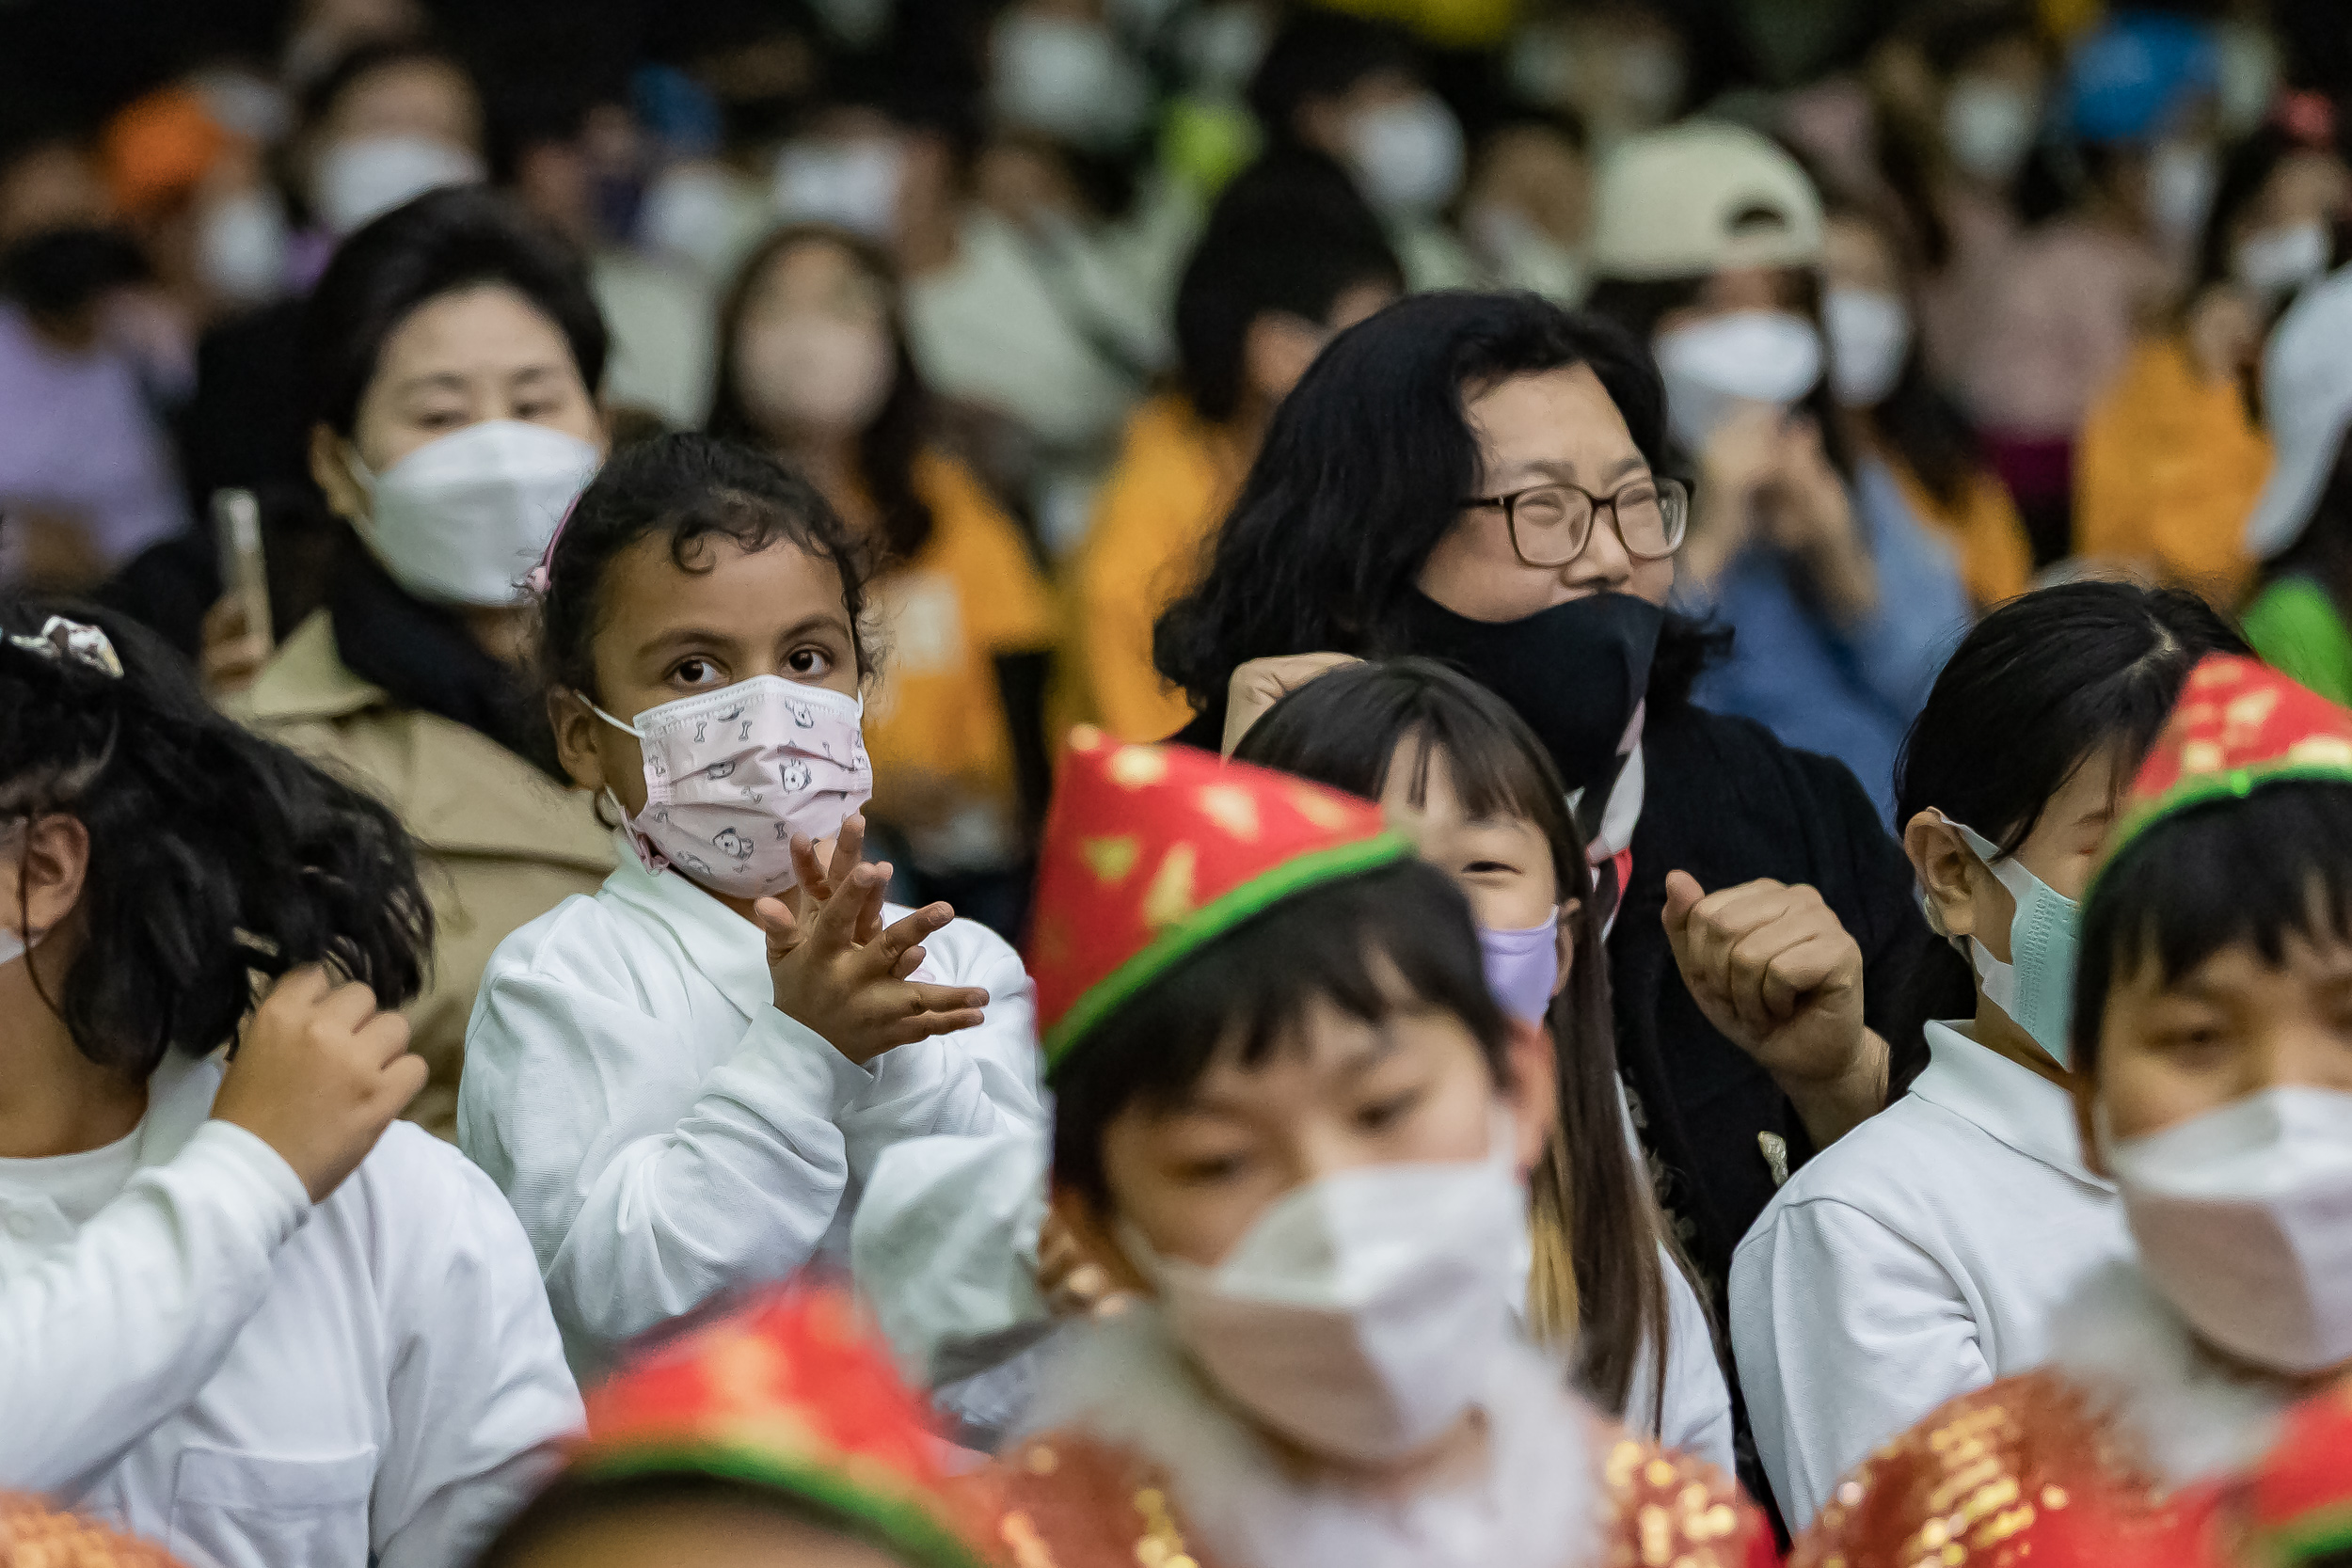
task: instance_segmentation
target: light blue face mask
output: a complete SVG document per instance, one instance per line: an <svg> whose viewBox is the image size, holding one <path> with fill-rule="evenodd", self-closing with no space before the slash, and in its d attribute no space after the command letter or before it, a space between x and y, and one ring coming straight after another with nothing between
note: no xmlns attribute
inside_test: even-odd
<svg viewBox="0 0 2352 1568"><path fill-rule="evenodd" d="M1951 822L1971 849L2012 896L2015 906L2008 938L2012 958L2005 962L1994 958L1979 940L1969 938L1971 957L1983 994L2023 1029L2062 1068L2071 1067L2069 1034L2080 910L2076 902L2056 893L2015 859L1963 823Z"/></svg>

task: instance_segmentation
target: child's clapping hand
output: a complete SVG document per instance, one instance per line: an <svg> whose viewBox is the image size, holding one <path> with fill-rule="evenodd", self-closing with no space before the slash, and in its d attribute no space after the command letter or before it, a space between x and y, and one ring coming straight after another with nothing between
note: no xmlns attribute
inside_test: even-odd
<svg viewBox="0 0 2352 1568"><path fill-rule="evenodd" d="M863 819L850 817L825 862L806 837L795 835L791 848L798 883L790 902L775 897L758 899L754 911L768 937L768 957L778 1009L818 1033L850 1061L864 1065L894 1047L978 1025L989 999L986 990L915 982L911 977L925 957L921 942L955 918L950 906L936 902L884 928L881 918L890 867L859 862Z"/></svg>

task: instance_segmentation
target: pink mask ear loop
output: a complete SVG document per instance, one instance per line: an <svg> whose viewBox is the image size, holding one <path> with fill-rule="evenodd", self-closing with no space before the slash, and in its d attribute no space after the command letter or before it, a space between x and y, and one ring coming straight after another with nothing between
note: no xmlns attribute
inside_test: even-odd
<svg viewBox="0 0 2352 1568"><path fill-rule="evenodd" d="M551 535L538 562L524 577L523 585L532 594L544 598L551 583L551 562L558 545L579 503L579 498L575 498L560 520L557 528Z"/></svg>

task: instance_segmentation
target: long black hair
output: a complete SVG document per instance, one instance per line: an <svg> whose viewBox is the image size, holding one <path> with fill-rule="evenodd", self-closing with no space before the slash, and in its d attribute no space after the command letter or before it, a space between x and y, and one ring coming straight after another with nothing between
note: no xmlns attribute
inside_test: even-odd
<svg viewBox="0 0 2352 1568"><path fill-rule="evenodd" d="M916 491L914 478L916 460L935 434L935 402L914 360L904 322L903 289L895 264L880 245L851 231L826 224L803 223L783 226L756 246L743 261L721 303L717 319L718 347L711 407L705 428L711 434L765 448L775 438L752 418L739 387L741 326L753 294L770 269L789 251L806 245L825 245L840 250L883 294L895 372L888 395L857 439L858 476L881 519L881 541L887 561L903 562L917 554L930 540L935 524L931 509Z"/></svg>
<svg viewBox="0 0 2352 1568"><path fill-rule="evenodd" d="M0 817L12 824L65 814L82 822L90 844L78 911L82 942L50 1004L86 1057L134 1079L145 1079L172 1047L199 1056L231 1041L255 998L255 980L314 962L372 987L383 1006L399 1006L421 989L432 942L432 918L406 833L388 808L218 713L202 695L182 657L135 625L103 610L49 601L0 598ZM119 675L60 651L43 630L54 615L100 629L121 665Z"/></svg>
<svg viewBox="0 0 2352 1568"><path fill-rule="evenodd" d="M2082 581L2036 590L1992 610L1953 652L1906 736L1895 774L1898 828L1932 807L2012 854L2030 837L2048 801L2090 757L2113 755L2124 785L2169 717L2189 671L2208 653L2248 654L2241 636L2203 600L2185 591L2108 581ZM1948 942L1937 938L1915 967L1896 1020L1905 1044L1931 1020L1973 1015L1976 985L1970 966Z"/></svg>
<svg viewBox="0 0 2352 1568"><path fill-rule="evenodd" d="M1209 546L1194 589L1162 614L1153 637L1154 666L1203 714L1221 714L1232 673L1252 658L1324 650L1382 657L1413 652L1405 619L1420 567L1455 522L1478 478L1478 444L1464 407L1467 397L1502 378L1587 366L1610 394L1642 454L1660 474L1668 468L1662 387L1646 349L1621 329L1592 314L1571 312L1532 293L1442 292L1407 297L1336 337L1278 409L1237 499ZM1652 703L1679 703L1714 641L1670 617L1651 674Z"/></svg>
<svg viewBox="0 0 2352 1568"><path fill-rule="evenodd" d="M1429 659L1406 658L1342 668L1289 692L1249 729L1233 755L1376 800L1382 795L1400 745L1416 744L1414 796L1422 794L1432 755L1442 756L1462 807L1470 819L1514 816L1534 821L1549 843L1558 900L1576 899L1570 969L1548 1016L1558 1063L1559 1128L1533 1182L1530 1214L1536 1261L1530 1283L1530 1323L1540 1336L1576 1343L1581 1386L1606 1409L1624 1415L1643 1343L1653 1346L1651 1412L1662 1415L1669 1315L1661 1255L1669 1234L1625 1130L1601 919L1589 865L1556 768L1541 743L1502 698L1462 674Z"/></svg>

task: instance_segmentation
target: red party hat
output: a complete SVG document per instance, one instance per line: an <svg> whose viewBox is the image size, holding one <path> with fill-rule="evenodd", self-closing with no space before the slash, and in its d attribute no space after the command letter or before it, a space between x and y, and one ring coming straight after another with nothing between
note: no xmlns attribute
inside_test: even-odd
<svg viewBox="0 0 2352 1568"><path fill-rule="evenodd" d="M2188 675L2179 703L2142 765L2102 861L2110 864L2123 847L2153 824L2182 811L2220 799L2246 796L2266 784L2315 780L2352 784L2352 714L2255 659L2218 654L2202 658Z"/></svg>
<svg viewBox="0 0 2352 1568"><path fill-rule="evenodd" d="M947 1485L928 1409L904 1386L866 1319L846 1291L797 1284L774 1290L745 1309L662 1346L586 1396L587 1435L575 1451L565 1476L590 1481L654 1475L719 1476L789 1494L886 1544L896 1556L923 1568L980 1568L979 1532Z"/></svg>
<svg viewBox="0 0 2352 1568"><path fill-rule="evenodd" d="M1290 776L1182 747L1123 744L1085 726L1073 732L1044 832L1027 966L1034 978L1048 1067L1058 1067L1085 1036L1125 1001L1200 947L1296 892L1411 858L1411 845L1384 830L1379 809L1370 802Z"/></svg>

